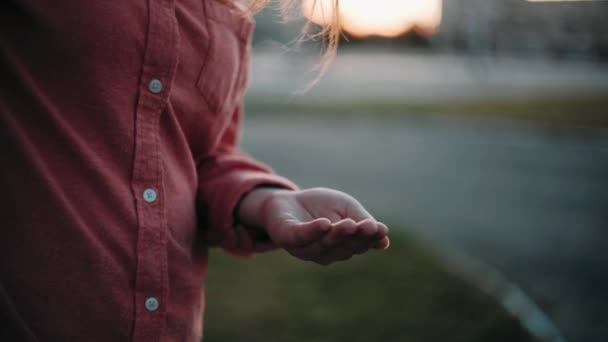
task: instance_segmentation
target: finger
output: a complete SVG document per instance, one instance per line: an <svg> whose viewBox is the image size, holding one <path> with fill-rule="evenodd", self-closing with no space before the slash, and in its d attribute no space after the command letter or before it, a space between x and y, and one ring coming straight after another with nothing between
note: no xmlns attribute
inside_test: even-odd
<svg viewBox="0 0 608 342"><path fill-rule="evenodd" d="M356 230L352 231L352 223L344 219L338 224L333 225L340 229L333 230L324 238L318 243L305 247L306 260L311 260L322 265L327 265L339 261L348 260L354 255L363 254L372 249L379 249L383 250L389 248L390 241L387 235L389 229L382 223L377 222L368 219L356 224ZM332 245L321 245L329 239L331 234L334 239Z"/></svg>
<svg viewBox="0 0 608 342"><path fill-rule="evenodd" d="M379 226L375 220L371 219L364 220L360 222L355 222L351 219L343 219L333 224L330 231L322 238L318 241L314 243L299 247L293 250L292 254L302 259L315 261L322 264L327 264L335 261L344 260L356 254L362 254L375 247L378 241L378 232Z"/></svg>
<svg viewBox="0 0 608 342"><path fill-rule="evenodd" d="M379 228L377 222L373 219L366 219L357 223L357 232L364 237L368 237L370 238L375 237L378 232Z"/></svg>
<svg viewBox="0 0 608 342"><path fill-rule="evenodd" d="M336 229L338 234L342 236L350 236L356 233L357 231L357 223L353 220L349 218L347 218L334 223L333 228Z"/></svg>
<svg viewBox="0 0 608 342"><path fill-rule="evenodd" d="M389 228L383 223L381 222L377 222L377 231L376 235L379 239L380 238L387 236L389 232Z"/></svg>
<svg viewBox="0 0 608 342"><path fill-rule="evenodd" d="M339 244L349 236L353 235L357 231L357 226L356 222L351 219L343 219L331 225L331 229L326 236L325 236L320 240L320 244L324 247L329 248Z"/></svg>
<svg viewBox="0 0 608 342"><path fill-rule="evenodd" d="M375 243L373 247L374 249L385 250L389 248L390 244L390 240L388 236L385 236L385 237Z"/></svg>
<svg viewBox="0 0 608 342"><path fill-rule="evenodd" d="M389 229L386 225L382 223L378 223L378 231L376 234L377 240L374 245L373 248L375 249L379 249L383 250L387 249L390 245L390 239L388 236Z"/></svg>
<svg viewBox="0 0 608 342"><path fill-rule="evenodd" d="M322 238L332 227L330 219L324 218L319 218L309 222L296 224L288 228L289 230L285 238L285 243L291 246L304 246L315 242Z"/></svg>
<svg viewBox="0 0 608 342"><path fill-rule="evenodd" d="M376 221L372 219L367 219L357 223L355 233L347 236L335 245L351 251L354 254L361 254L374 246L380 237L377 236L379 228Z"/></svg>
<svg viewBox="0 0 608 342"><path fill-rule="evenodd" d="M378 243L378 241L385 237L378 237L378 233L375 228L369 231L363 232L359 230L358 233L343 242L344 246L351 249L354 254L363 254L368 250L374 248Z"/></svg>

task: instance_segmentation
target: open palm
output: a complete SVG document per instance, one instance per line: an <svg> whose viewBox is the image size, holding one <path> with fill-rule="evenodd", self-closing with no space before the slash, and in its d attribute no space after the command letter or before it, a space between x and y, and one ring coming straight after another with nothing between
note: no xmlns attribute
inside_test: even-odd
<svg viewBox="0 0 608 342"><path fill-rule="evenodd" d="M345 260L356 254L361 254L373 248L378 249L385 249L389 246L388 228L382 223L376 221L364 208L359 202L347 194L334 190L322 188L316 188L302 191L281 191L272 196L263 208L265 220L264 225L268 234L274 243L296 257L326 265L336 261Z"/></svg>

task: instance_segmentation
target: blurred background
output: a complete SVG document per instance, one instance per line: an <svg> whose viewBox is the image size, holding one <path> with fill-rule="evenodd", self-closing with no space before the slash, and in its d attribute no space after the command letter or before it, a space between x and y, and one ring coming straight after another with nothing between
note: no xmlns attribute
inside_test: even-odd
<svg viewBox="0 0 608 342"><path fill-rule="evenodd" d="M303 187L329 186L351 193L408 242L398 242L389 256L361 262L322 271L305 268L311 282L326 282L329 275L352 282L369 268L377 270L377 282L367 280L365 292L383 292L387 283L397 283L385 307L368 308L374 316L386 315L393 326L381 328L402 333L381 335L378 341L457 340L526 340L515 331L520 328L535 339L550 341L608 341L608 163L608 21L608 1L442 0L341 0L341 16L345 30L337 56L327 74L309 90L302 92L317 75L322 52L318 41L295 44L305 20L283 21L276 4L258 15L249 91L246 96L247 117L243 139L244 149ZM314 13L305 1L303 12L318 23L331 16L329 2L322 1ZM445 290L423 291L439 281L447 287L468 288L458 301L445 299ZM482 320L496 309L517 322L507 328L498 318L489 323ZM227 288L231 276L210 273L210 287ZM430 268L455 276L455 281L422 276ZM320 334L305 339L317 341L358 340L338 335L320 338ZM416 306L393 294L406 292L424 303ZM411 310L424 319L406 324L397 317L412 316ZM325 296L305 302L314 308L324 307ZM495 305L494 309L476 304L478 294ZM315 316L309 320L322 327L332 319ZM349 318L354 327L362 325L344 312L355 308L334 311ZM231 340L208 324L208 334ZM212 322L225 316L213 316L213 298L207 318ZM274 269L301 267L287 261ZM307 286L318 290L314 296L323 296L325 287ZM394 276L382 279L384 265ZM492 326L503 327L488 334ZM416 332L425 324L426 333Z"/></svg>

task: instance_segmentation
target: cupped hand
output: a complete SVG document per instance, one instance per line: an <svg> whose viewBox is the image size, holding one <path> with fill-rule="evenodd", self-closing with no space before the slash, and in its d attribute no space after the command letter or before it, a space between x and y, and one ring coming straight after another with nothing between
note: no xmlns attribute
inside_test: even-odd
<svg viewBox="0 0 608 342"><path fill-rule="evenodd" d="M337 261L346 260L357 254L361 254L371 249L385 249L389 247L388 229L386 225L375 220L356 199L342 192L324 188L315 188L301 191L275 190L266 200L262 207L263 223L267 233L274 243L296 257L323 265L327 265Z"/></svg>

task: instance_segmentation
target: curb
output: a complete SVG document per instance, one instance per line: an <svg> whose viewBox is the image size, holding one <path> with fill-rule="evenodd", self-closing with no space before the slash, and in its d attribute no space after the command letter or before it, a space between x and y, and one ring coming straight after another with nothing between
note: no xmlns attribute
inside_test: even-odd
<svg viewBox="0 0 608 342"><path fill-rule="evenodd" d="M524 329L541 342L563 342L567 341L555 324L545 312L515 283L507 279L501 272L478 259L444 245L436 246L437 242L428 247L447 267L447 271L459 277L468 283L474 286L484 293L492 297L512 316L518 320Z"/></svg>

